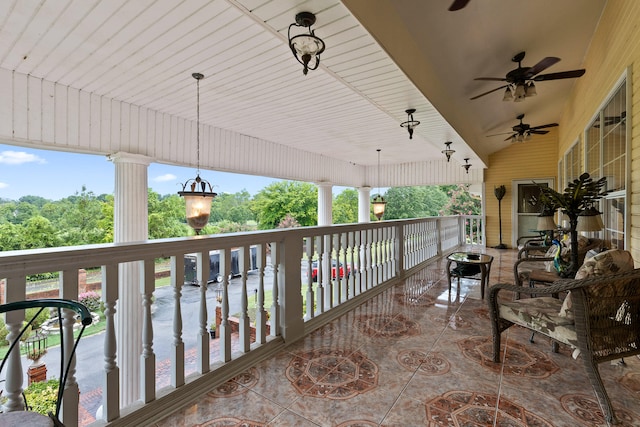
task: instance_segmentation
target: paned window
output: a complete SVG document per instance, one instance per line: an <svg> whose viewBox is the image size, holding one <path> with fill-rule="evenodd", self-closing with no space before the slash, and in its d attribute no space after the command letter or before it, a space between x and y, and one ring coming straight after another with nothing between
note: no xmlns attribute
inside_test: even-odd
<svg viewBox="0 0 640 427"><path fill-rule="evenodd" d="M625 248L625 227L626 223L625 210L627 195L627 128L626 124L627 100L627 92L626 81L623 81L616 89L612 96L594 118L585 132L585 159L587 170L593 178L606 177L609 194L602 202L600 208L605 226L604 239L609 242L612 248Z"/></svg>

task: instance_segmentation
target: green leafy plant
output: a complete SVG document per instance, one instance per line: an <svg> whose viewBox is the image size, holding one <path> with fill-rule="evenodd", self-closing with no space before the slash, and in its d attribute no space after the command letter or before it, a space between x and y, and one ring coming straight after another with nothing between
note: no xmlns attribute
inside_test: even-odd
<svg viewBox="0 0 640 427"><path fill-rule="evenodd" d="M51 412L55 414L56 410L57 396L59 385L59 379L53 378L46 381L38 382L32 382L24 391L25 398L30 410L45 415Z"/></svg>
<svg viewBox="0 0 640 427"><path fill-rule="evenodd" d="M79 294L78 301L85 305L90 312L101 313L103 312L103 304L100 296L97 292L91 291L90 291Z"/></svg>

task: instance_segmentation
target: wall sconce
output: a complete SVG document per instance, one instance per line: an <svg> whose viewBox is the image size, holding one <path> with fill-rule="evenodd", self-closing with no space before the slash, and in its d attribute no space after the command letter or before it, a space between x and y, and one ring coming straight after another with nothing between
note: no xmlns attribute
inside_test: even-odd
<svg viewBox="0 0 640 427"><path fill-rule="evenodd" d="M378 194L374 198L372 202L374 216L380 221L384 214L386 206L386 202L380 193L380 155L381 149L377 149L378 155Z"/></svg>
<svg viewBox="0 0 640 427"><path fill-rule="evenodd" d="M316 21L315 14L308 12L301 12L295 15L295 23L290 24L288 31L288 36L289 46L297 61L303 65L303 74L307 76L308 70L314 70L318 68L320 61L320 56L325 49L325 43L319 37L315 36L314 31L310 28ZM300 27L309 28L309 34L302 33L291 37L291 27Z"/></svg>
<svg viewBox="0 0 640 427"><path fill-rule="evenodd" d="M418 121L414 120L413 115L416 111L416 109L408 109L404 112L406 112L408 116L408 120L400 124L401 127L406 127L408 130L409 135L410 139L412 139L414 128L420 124L420 121Z"/></svg>
<svg viewBox="0 0 640 427"><path fill-rule="evenodd" d="M470 158L465 158L465 164L462 165L462 166L465 170L468 175L469 171L469 169L472 165L468 163L469 159Z"/></svg>
<svg viewBox="0 0 640 427"><path fill-rule="evenodd" d="M446 149L442 151L443 155L444 153L447 159L447 162L449 162L451 157L454 152L455 154L455 150L451 149L450 146L453 143L449 141L447 142L445 142Z"/></svg>
<svg viewBox="0 0 640 427"><path fill-rule="evenodd" d="M205 227L209 220L212 202L217 193L213 192L211 184L207 181L202 179L199 174L200 158L200 141L199 137L200 127L200 112L199 81L205 77L199 73L193 73L192 77L196 79L197 83L197 172L196 178L187 180L182 186L182 191L178 192L180 196L184 197L185 201L186 217L188 225L199 235L201 230ZM188 187L190 191L186 191Z"/></svg>

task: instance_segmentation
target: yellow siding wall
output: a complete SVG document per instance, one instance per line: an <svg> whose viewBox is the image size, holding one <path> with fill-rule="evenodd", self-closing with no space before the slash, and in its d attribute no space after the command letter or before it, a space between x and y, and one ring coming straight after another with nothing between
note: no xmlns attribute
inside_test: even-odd
<svg viewBox="0 0 640 427"><path fill-rule="evenodd" d="M507 192L501 203L502 217L502 242L511 248L512 234L512 180L551 178L557 179L557 154L558 134L556 129L552 129L547 135L534 135L530 141L523 143L514 143L507 148L495 153L489 157L489 164L485 175L486 191L485 209L486 213L486 232L487 246L496 246L499 242L498 202L494 195L494 187L505 185Z"/></svg>
<svg viewBox="0 0 640 427"><path fill-rule="evenodd" d="M566 105L559 127L559 153L564 153L583 132L595 113L607 99L616 84L627 68L632 67L627 79L627 85L632 88L632 109L626 113L631 120L627 122L627 129L631 136L631 184L627 189L630 217L628 248L636 261L640 261L640 147L640 72L640 0L609 0L607 4L584 61L585 75L577 80L572 95Z"/></svg>

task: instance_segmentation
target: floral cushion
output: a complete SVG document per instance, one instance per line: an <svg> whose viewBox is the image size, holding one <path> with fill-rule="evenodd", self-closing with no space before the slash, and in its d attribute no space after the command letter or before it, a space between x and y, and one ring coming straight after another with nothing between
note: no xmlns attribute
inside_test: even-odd
<svg viewBox="0 0 640 427"><path fill-rule="evenodd" d="M510 301L501 302L499 306L499 316L504 319L514 323L540 332L556 340L572 346L577 346L577 337L573 319L559 316L558 312L562 303L558 299L550 297L537 297Z"/></svg>
<svg viewBox="0 0 640 427"><path fill-rule="evenodd" d="M576 274L575 279L582 279L601 276L609 274L620 273L630 271L634 269L634 261L630 253L627 250L613 249L598 254L586 260ZM571 297L570 291L565 298L559 313L560 317L573 318L573 313Z"/></svg>

